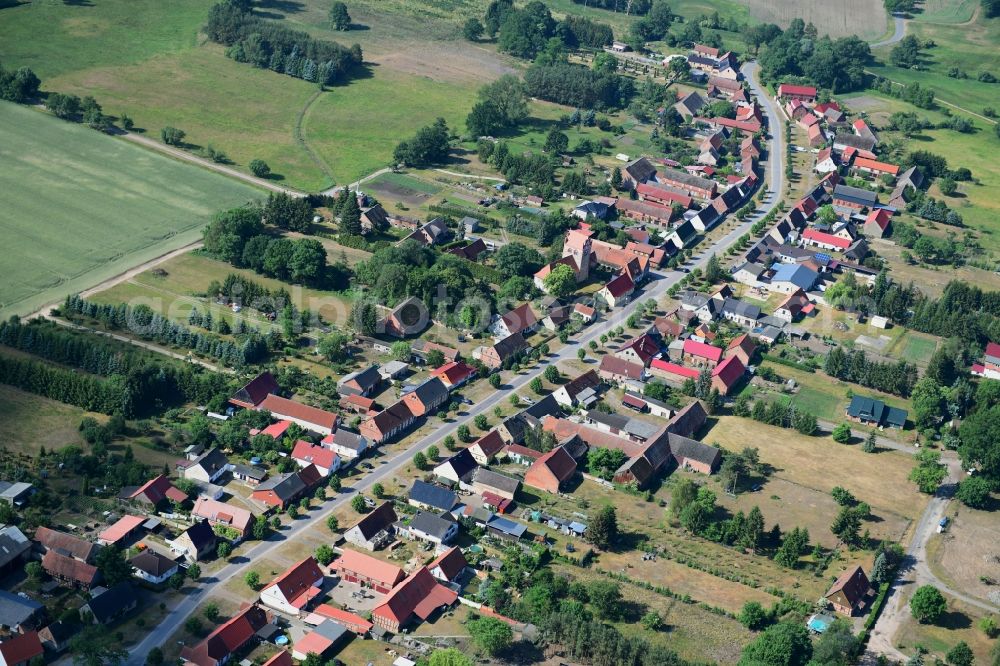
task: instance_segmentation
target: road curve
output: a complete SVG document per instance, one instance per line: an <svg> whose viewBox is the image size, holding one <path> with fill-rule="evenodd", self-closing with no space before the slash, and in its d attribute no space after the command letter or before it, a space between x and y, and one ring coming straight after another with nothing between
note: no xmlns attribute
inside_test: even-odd
<svg viewBox="0 0 1000 666"><path fill-rule="evenodd" d="M881 41L870 43L871 48L876 48L895 44L901 41L905 35L906 27L906 19L898 15L894 14L892 16L894 23L894 33L890 38Z"/></svg>

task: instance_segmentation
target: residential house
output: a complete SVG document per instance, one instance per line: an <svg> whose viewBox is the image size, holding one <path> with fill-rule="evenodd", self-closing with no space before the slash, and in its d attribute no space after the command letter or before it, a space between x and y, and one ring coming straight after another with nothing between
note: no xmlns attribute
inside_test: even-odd
<svg viewBox="0 0 1000 666"><path fill-rule="evenodd" d="M761 275L766 271L766 267L758 263L746 262L737 268L733 273L733 279L739 283L754 287L759 287L762 283L760 280Z"/></svg>
<svg viewBox="0 0 1000 666"><path fill-rule="evenodd" d="M465 476L478 466L472 454L468 449L462 449L435 467L433 471L436 476L446 480L454 484L460 483Z"/></svg>
<svg viewBox="0 0 1000 666"><path fill-rule="evenodd" d="M416 231L408 237L424 245L439 245L444 243L451 239L452 233L443 218L434 218L422 226Z"/></svg>
<svg viewBox="0 0 1000 666"><path fill-rule="evenodd" d="M559 446L538 458L529 468L525 475L524 483L529 486L555 494L565 487L576 473L577 463L573 456L569 454L563 446Z"/></svg>
<svg viewBox="0 0 1000 666"><path fill-rule="evenodd" d="M50 624L38 632L39 638L45 650L54 654L58 654L66 650L69 646L70 639L75 635L79 628L74 623L60 620Z"/></svg>
<svg viewBox="0 0 1000 666"><path fill-rule="evenodd" d="M596 312L594 308L580 303L575 303L573 307L573 315L571 316L577 317L585 324L591 323L596 317Z"/></svg>
<svg viewBox="0 0 1000 666"><path fill-rule="evenodd" d="M129 515L125 515L98 534L98 543L104 546L112 545L117 546L124 547L128 545L140 535L142 531L142 527L146 520L144 517Z"/></svg>
<svg viewBox="0 0 1000 666"><path fill-rule="evenodd" d="M971 370L972 374L990 379L1000 379L1000 345L993 342L988 342L985 349L984 359L982 363L974 363Z"/></svg>
<svg viewBox="0 0 1000 666"><path fill-rule="evenodd" d="M23 633L35 627L45 614L45 606L31 599L0 589L0 629L14 633Z"/></svg>
<svg viewBox="0 0 1000 666"><path fill-rule="evenodd" d="M824 148L817 153L814 170L821 174L825 174L837 171L838 168L833 156L832 148Z"/></svg>
<svg viewBox="0 0 1000 666"><path fill-rule="evenodd" d="M852 166L856 173L864 173L876 176L881 176L886 175L894 177L899 174L899 166L892 164L872 159L860 157L856 157Z"/></svg>
<svg viewBox="0 0 1000 666"><path fill-rule="evenodd" d="M529 466L535 461L543 455L542 452L517 444L508 444L504 450L504 454L509 461L523 466Z"/></svg>
<svg viewBox="0 0 1000 666"><path fill-rule="evenodd" d="M308 475L314 475L318 478L322 478L316 465L309 463L298 472L280 474L270 478L256 487L252 492L250 498L254 501L267 507L279 511L283 511L291 504L297 501L310 490L310 486L307 482Z"/></svg>
<svg viewBox="0 0 1000 666"><path fill-rule="evenodd" d="M611 308L623 306L629 302L635 290L635 285L631 277L626 273L622 273L614 278L605 285L598 293L601 299Z"/></svg>
<svg viewBox="0 0 1000 666"><path fill-rule="evenodd" d="M604 355L601 359L598 372L599 377L603 380L617 385L621 385L628 381L643 381L645 374L645 370L642 365L630 362L620 358L608 355Z"/></svg>
<svg viewBox="0 0 1000 666"><path fill-rule="evenodd" d="M802 289L798 289L788 295L787 298L778 305L773 316L788 323L793 323L803 316L811 314L814 310L815 306L808 298L805 292Z"/></svg>
<svg viewBox="0 0 1000 666"><path fill-rule="evenodd" d="M274 618L258 605L252 604L242 609L227 621L217 627L203 640L195 645L182 647L180 657L185 666L223 666L236 654L257 640L257 632L273 622Z"/></svg>
<svg viewBox="0 0 1000 666"><path fill-rule="evenodd" d="M688 246L698 235L698 230L690 220L686 220L676 225L672 233L667 237L665 242L673 245L676 250L681 250Z"/></svg>
<svg viewBox="0 0 1000 666"><path fill-rule="evenodd" d="M240 388L229 400L230 403L238 407L249 409L255 409L268 395L280 393L280 388L274 376L269 372L263 372L247 384Z"/></svg>
<svg viewBox="0 0 1000 666"><path fill-rule="evenodd" d="M129 561L134 576L153 585L162 585L175 574L179 571L178 563L151 549L147 548L133 557Z"/></svg>
<svg viewBox="0 0 1000 666"><path fill-rule="evenodd" d="M322 477L326 477L336 472L341 467L341 460L338 454L331 449L321 445L317 445L305 440L297 440L293 448L291 457L301 469L313 464Z"/></svg>
<svg viewBox="0 0 1000 666"><path fill-rule="evenodd" d="M354 583L366 588L372 589L381 594L386 594L406 578L405 572L400 568L392 564L365 554L349 549L344 549L340 557L331 564L331 573L348 582Z"/></svg>
<svg viewBox="0 0 1000 666"><path fill-rule="evenodd" d="M308 556L292 566L261 589L259 597L262 604L292 616L298 616L321 591L324 581L324 576L317 562L314 557Z"/></svg>
<svg viewBox="0 0 1000 666"><path fill-rule="evenodd" d="M374 551L383 547L389 543L394 534L394 524L398 519L391 502L386 501L364 516L344 533L344 537L347 542L369 551Z"/></svg>
<svg viewBox="0 0 1000 666"><path fill-rule="evenodd" d="M892 216L891 212L883 208L873 208L868 214L862 227L863 233L870 238L883 238L888 232Z"/></svg>
<svg viewBox="0 0 1000 666"><path fill-rule="evenodd" d="M803 243L807 245L830 251L843 251L849 248L854 240L833 234L820 231L813 227L805 229L802 235Z"/></svg>
<svg viewBox="0 0 1000 666"><path fill-rule="evenodd" d="M192 517L206 519L212 527L218 526L235 530L241 540L248 537L253 527L254 517L252 513L245 509L207 498L198 498L191 512Z"/></svg>
<svg viewBox="0 0 1000 666"><path fill-rule="evenodd" d="M430 322L430 314L422 301L414 296L405 299L391 309L383 324L385 333L394 337L403 338L417 335L427 327Z"/></svg>
<svg viewBox="0 0 1000 666"><path fill-rule="evenodd" d="M453 361L455 362L446 363L430 372L431 377L437 377L449 391L458 388L476 376L476 369L462 361Z"/></svg>
<svg viewBox="0 0 1000 666"><path fill-rule="evenodd" d="M920 190L924 182L923 174L918 167L914 166L904 172L896 179L894 189L889 197L889 205L897 209L901 209L905 208L906 204L913 199L915 193Z"/></svg>
<svg viewBox="0 0 1000 666"><path fill-rule="evenodd" d="M730 395L734 388L740 384L746 372L746 367L737 356L731 355L722 360L712 371L711 382L712 388L718 390L721 395L726 396Z"/></svg>
<svg viewBox="0 0 1000 666"><path fill-rule="evenodd" d="M442 405L448 401L449 392L442 380L436 376L432 376L415 387L410 391L404 393L401 400L415 417L418 417L433 413Z"/></svg>
<svg viewBox="0 0 1000 666"><path fill-rule="evenodd" d="M696 91L692 91L682 97L674 104L674 108L684 120L688 120L698 115L699 111L706 105L705 99Z"/></svg>
<svg viewBox="0 0 1000 666"><path fill-rule="evenodd" d="M483 239L478 238L463 246L450 248L447 252L471 262L476 262L480 256L488 250L486 243Z"/></svg>
<svg viewBox="0 0 1000 666"><path fill-rule="evenodd" d="M324 619L310 631L304 634L299 640L295 642L291 652L291 657L303 662L311 655L322 657L333 651L350 638L349 631L344 625L329 619Z"/></svg>
<svg viewBox="0 0 1000 666"><path fill-rule="evenodd" d="M257 408L261 410L269 410L274 417L291 421L305 429L323 435L327 435L336 430L338 417L334 413L274 395L270 395Z"/></svg>
<svg viewBox="0 0 1000 666"><path fill-rule="evenodd" d="M738 299L726 298L721 311L724 318L745 327L755 326L761 315L761 311L759 307Z"/></svg>
<svg viewBox="0 0 1000 666"><path fill-rule="evenodd" d="M337 384L337 392L343 396L354 395L368 397L378 388L382 381L378 366L371 365L362 370L353 372L340 379Z"/></svg>
<svg viewBox="0 0 1000 666"><path fill-rule="evenodd" d="M863 611L871 588L869 580L861 566L858 565L845 571L835 582L825 596L837 613L850 617L854 615L855 611Z"/></svg>
<svg viewBox="0 0 1000 666"><path fill-rule="evenodd" d="M649 333L645 333L630 340L621 345L614 353L616 357L645 366L648 366L650 362L656 355L660 353L660 346L656 341Z"/></svg>
<svg viewBox="0 0 1000 666"><path fill-rule="evenodd" d="M469 565L462 552L458 547L451 547L443 553L436 559L426 566L433 577L441 581L448 583L455 583L460 580L468 569Z"/></svg>
<svg viewBox="0 0 1000 666"><path fill-rule="evenodd" d="M587 406L595 401L601 381L596 371L588 370L575 378L558 387L552 394L555 400L564 407L571 408L580 404Z"/></svg>
<svg viewBox="0 0 1000 666"><path fill-rule="evenodd" d="M701 367L713 368L718 364L722 357L722 348L688 339L684 341L683 350L683 357L685 362L692 366Z"/></svg>
<svg viewBox="0 0 1000 666"><path fill-rule="evenodd" d="M428 354L433 351L440 351L447 363L461 359L461 354L457 349L426 340L415 340L411 346L412 352L421 362L426 363Z"/></svg>
<svg viewBox="0 0 1000 666"><path fill-rule="evenodd" d="M852 399L846 411L847 420L868 425L873 425L880 428L887 427L901 430L905 425L908 414L906 410L887 406L881 400L855 395Z"/></svg>
<svg viewBox="0 0 1000 666"><path fill-rule="evenodd" d="M389 594L372 612L372 622L378 627L390 633L398 633L404 628L418 620L426 620L439 610L452 605L457 599L458 594L437 581L426 567L420 567L392 590Z"/></svg>
<svg viewBox="0 0 1000 666"><path fill-rule="evenodd" d="M583 221L593 218L602 220L606 218L611 208L608 204L602 201L583 201L572 210L572 215Z"/></svg>
<svg viewBox="0 0 1000 666"><path fill-rule="evenodd" d="M416 418L405 401L401 400L363 421L359 427L360 436L375 445L380 444L403 432L411 426Z"/></svg>
<svg viewBox="0 0 1000 666"><path fill-rule="evenodd" d="M492 430L476 441L468 448L474 460L480 465L489 465L502 450L506 444L500 434L497 430Z"/></svg>
<svg viewBox="0 0 1000 666"><path fill-rule="evenodd" d="M44 649L36 631L30 631L1 640L0 645L0 666L27 666L36 660L44 660Z"/></svg>
<svg viewBox="0 0 1000 666"><path fill-rule="evenodd" d="M456 520L446 513L440 515L423 511L418 511L415 515L409 518L409 522L401 523L397 528L397 532L408 538L423 541L441 546L450 542L458 534L459 526Z"/></svg>
<svg viewBox="0 0 1000 666"><path fill-rule="evenodd" d="M559 331L564 325L570 321L572 310L571 305L564 305L556 302L549 307L545 317L542 320L542 325L549 331L554 333Z"/></svg>
<svg viewBox="0 0 1000 666"><path fill-rule="evenodd" d="M676 317L676 311L673 313L669 313L663 316L657 317L652 324L651 331L655 331L662 339L667 340L677 338L684 332L685 328L684 324Z"/></svg>
<svg viewBox="0 0 1000 666"><path fill-rule="evenodd" d="M194 563L205 557L215 554L217 543L217 537L208 520L203 518L186 529L175 539L169 543L173 551L181 554L188 563Z"/></svg>
<svg viewBox="0 0 1000 666"><path fill-rule="evenodd" d="M503 339L515 334L528 335L536 329L540 321L532 309L529 303L525 303L497 318L490 330L496 338Z"/></svg>
<svg viewBox="0 0 1000 666"><path fill-rule="evenodd" d="M46 573L52 577L65 583L87 589L93 586L99 578L100 574L95 566L62 554L55 550L50 550L42 557L42 566Z"/></svg>
<svg viewBox="0 0 1000 666"><path fill-rule="evenodd" d="M408 495L408 503L413 506L427 510L452 511L458 503L458 496L453 490L417 479L413 482Z"/></svg>
<svg viewBox="0 0 1000 666"><path fill-rule="evenodd" d="M160 505L166 505L170 502L182 503L188 499L187 495L175 487L166 476L161 474L139 487L126 488L119 494L119 498L128 501L132 501L146 505L153 510Z"/></svg>
<svg viewBox="0 0 1000 666"><path fill-rule="evenodd" d="M480 351L479 360L489 368L494 370L499 369L514 359L529 347L523 336L519 333L515 333L494 343L493 345L482 347Z"/></svg>
<svg viewBox="0 0 1000 666"><path fill-rule="evenodd" d="M214 483L224 474L231 469L229 461L221 449L213 448L205 452L184 469L182 473L183 478L204 483Z"/></svg>
<svg viewBox="0 0 1000 666"><path fill-rule="evenodd" d="M788 294L800 289L806 291L812 289L819 277L817 272L801 264L781 264L775 271L768 286L770 290Z"/></svg>
<svg viewBox="0 0 1000 666"><path fill-rule="evenodd" d="M366 234L376 230L388 229L390 225L389 217L384 208L380 204L373 206L362 207L360 219L362 230Z"/></svg>
<svg viewBox="0 0 1000 666"><path fill-rule="evenodd" d="M651 181L637 186L636 190L644 203L657 205L668 208L678 204L685 209L691 208L693 204L693 198L684 191L658 182ZM619 208L626 200L621 198L618 203ZM670 216L668 214L666 220L668 221Z"/></svg>

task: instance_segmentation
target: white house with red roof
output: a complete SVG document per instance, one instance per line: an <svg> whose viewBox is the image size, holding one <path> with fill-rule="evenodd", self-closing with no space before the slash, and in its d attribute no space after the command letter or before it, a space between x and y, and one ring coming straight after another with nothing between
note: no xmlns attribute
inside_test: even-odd
<svg viewBox="0 0 1000 666"><path fill-rule="evenodd" d="M609 282L598 292L602 299L612 308L621 306L629 302L635 289L635 284L629 275L623 272Z"/></svg>
<svg viewBox="0 0 1000 666"><path fill-rule="evenodd" d="M491 328L492 332L497 339L504 339L516 333L520 333L526 336L536 329L540 321L528 302L496 318Z"/></svg>
<svg viewBox="0 0 1000 666"><path fill-rule="evenodd" d="M802 234L802 239L804 244L814 246L822 249L842 252L848 249L852 243L852 241L833 234L820 231L814 228L808 228Z"/></svg>
<svg viewBox="0 0 1000 666"><path fill-rule="evenodd" d="M186 646L181 649L180 659L185 666L221 666L229 661L233 655L256 639L258 631L275 621L274 616L255 604L248 605L213 631L202 641L192 646Z"/></svg>
<svg viewBox="0 0 1000 666"><path fill-rule="evenodd" d="M814 167L814 170L822 174L830 173L838 170L836 161L834 160L832 148L825 148L820 150L816 157L816 163Z"/></svg>
<svg viewBox="0 0 1000 666"><path fill-rule="evenodd" d="M326 477L335 472L341 467L341 457L332 449L303 440L297 440L290 456L300 467L304 468L311 464L315 465L321 476Z"/></svg>
<svg viewBox="0 0 1000 666"><path fill-rule="evenodd" d="M337 427L337 414L272 394L266 397L257 407L258 410L267 410L277 418L291 421L308 430L324 435L331 434Z"/></svg>
<svg viewBox="0 0 1000 666"><path fill-rule="evenodd" d="M774 316L786 322L791 323L803 316L811 315L815 310L815 304L811 302L803 289L798 289L788 295L786 299L778 305L774 313Z"/></svg>
<svg viewBox="0 0 1000 666"><path fill-rule="evenodd" d="M221 526L234 529L240 534L241 538L246 538L253 526L254 516L249 510L208 498L197 498L191 513L192 517L207 519L212 526Z"/></svg>
<svg viewBox="0 0 1000 666"><path fill-rule="evenodd" d="M297 616L309 605L310 601L321 593L324 580L324 576L317 562L313 557L309 556L294 565L265 586L260 593L260 602L267 606L293 616Z"/></svg>
<svg viewBox="0 0 1000 666"><path fill-rule="evenodd" d="M991 379L1000 379L1000 344L989 342L986 347L984 359L982 363L977 363L973 364L971 372L975 375Z"/></svg>
<svg viewBox="0 0 1000 666"><path fill-rule="evenodd" d="M429 372L431 377L437 377L450 390L457 388L464 384L476 375L476 369L462 361L454 361L441 366Z"/></svg>
<svg viewBox="0 0 1000 666"><path fill-rule="evenodd" d="M447 582L454 582L461 577L468 567L468 563L461 551L458 547L451 547L432 562L427 567L432 575L439 580Z"/></svg>

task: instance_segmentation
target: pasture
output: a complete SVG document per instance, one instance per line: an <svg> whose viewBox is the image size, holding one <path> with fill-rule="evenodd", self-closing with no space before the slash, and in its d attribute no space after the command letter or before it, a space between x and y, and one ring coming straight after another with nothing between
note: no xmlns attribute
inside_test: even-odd
<svg viewBox="0 0 1000 666"><path fill-rule="evenodd" d="M821 35L825 33L835 38L856 34L863 39L878 38L886 33L889 25L887 14L882 3L877 0L845 0L835 3L825 2L821 0L802 0L790 3L786 0L747 0L747 5L754 18L763 23L775 23L786 28L793 19L798 18L817 27Z"/></svg>
<svg viewBox="0 0 1000 666"><path fill-rule="evenodd" d="M0 315L24 314L118 274L128 268L198 239L201 230L214 212L261 197L259 189L198 168L25 107L0 103L0 150L5 166L0 177L0 190L6 193L0 216L8 246L0 261L0 274L5 276Z"/></svg>

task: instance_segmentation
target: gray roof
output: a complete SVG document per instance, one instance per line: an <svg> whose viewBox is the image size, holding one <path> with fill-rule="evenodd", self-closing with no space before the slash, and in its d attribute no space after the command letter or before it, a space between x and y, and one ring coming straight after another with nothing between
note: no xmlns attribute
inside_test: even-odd
<svg viewBox="0 0 1000 666"><path fill-rule="evenodd" d="M765 267L763 265L756 263L748 262L736 269L736 272L744 271L749 273L758 278L763 271L764 273Z"/></svg>
<svg viewBox="0 0 1000 666"><path fill-rule="evenodd" d="M853 187L845 185L836 185L834 192L834 197L867 206L871 206L877 202L877 193L865 189Z"/></svg>
<svg viewBox="0 0 1000 666"><path fill-rule="evenodd" d="M297 472L283 474L273 477L257 486L256 490L261 491L272 490L283 502L295 497L305 490L305 484Z"/></svg>
<svg viewBox="0 0 1000 666"><path fill-rule="evenodd" d="M88 601L87 606L97 622L104 624L112 620L124 610L138 602L135 589L128 581L118 584Z"/></svg>
<svg viewBox="0 0 1000 666"><path fill-rule="evenodd" d="M314 632L336 644L344 638L348 631L347 627L333 620L327 619L313 629Z"/></svg>
<svg viewBox="0 0 1000 666"><path fill-rule="evenodd" d="M21 482L12 482L0 481L0 500L4 500L12 504L23 494L29 491L33 488L32 484Z"/></svg>
<svg viewBox="0 0 1000 666"><path fill-rule="evenodd" d="M32 618L35 614L44 609L43 604L4 590L0 590L0 626L13 628L23 624Z"/></svg>
<svg viewBox="0 0 1000 666"><path fill-rule="evenodd" d="M332 435L334 444L351 450L358 451L362 449L362 437L358 434L343 428L338 428Z"/></svg>
<svg viewBox="0 0 1000 666"><path fill-rule="evenodd" d="M871 151L875 146L877 142L873 137L869 137L859 136L852 133L843 132L835 134L834 145L842 145L858 149Z"/></svg>
<svg viewBox="0 0 1000 666"><path fill-rule="evenodd" d="M234 475L246 477L251 479L260 480L264 479L267 475L267 471L263 468L251 465L235 464L233 471Z"/></svg>
<svg viewBox="0 0 1000 666"><path fill-rule="evenodd" d="M669 438L670 452L679 464L682 458L689 458L713 466L718 463L721 456L719 449L677 434L670 433Z"/></svg>
<svg viewBox="0 0 1000 666"><path fill-rule="evenodd" d="M448 465L452 467L457 477L462 478L464 477L478 466L471 453L468 449L462 449L440 464L438 467Z"/></svg>
<svg viewBox="0 0 1000 666"><path fill-rule="evenodd" d="M672 170L663 174L664 179L669 180L689 188L711 190L716 183L713 180L705 178L683 171Z"/></svg>
<svg viewBox="0 0 1000 666"><path fill-rule="evenodd" d="M480 467L475 470L473 477L473 481L512 494L516 492L520 486L520 481L516 478L495 472L485 468Z"/></svg>
<svg viewBox="0 0 1000 666"><path fill-rule="evenodd" d="M458 501L456 493L449 489L433 484L427 483L421 480L414 480L408 496L410 500L445 511L449 511L454 508Z"/></svg>
<svg viewBox="0 0 1000 666"><path fill-rule="evenodd" d="M22 533L18 527L11 525L0 528L0 568L5 566L18 559L31 548L31 541Z"/></svg>
<svg viewBox="0 0 1000 666"><path fill-rule="evenodd" d="M723 313L727 314L731 313L741 317L744 317L756 320L760 317L761 309L757 306L737 299L727 298L723 305Z"/></svg>
<svg viewBox="0 0 1000 666"><path fill-rule="evenodd" d="M410 530L416 530L437 538L442 539L455 522L429 512L418 511L412 518L409 523Z"/></svg>
<svg viewBox="0 0 1000 666"><path fill-rule="evenodd" d="M364 369L346 375L337 382L338 389L350 381L356 381L363 391L367 391L376 386L380 383L381 377L377 366L371 365Z"/></svg>
<svg viewBox="0 0 1000 666"><path fill-rule="evenodd" d="M192 463L189 469L199 466L203 468L210 477L229 464L228 459L220 449L216 448L212 448L204 453Z"/></svg>

